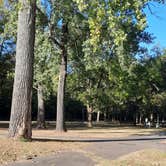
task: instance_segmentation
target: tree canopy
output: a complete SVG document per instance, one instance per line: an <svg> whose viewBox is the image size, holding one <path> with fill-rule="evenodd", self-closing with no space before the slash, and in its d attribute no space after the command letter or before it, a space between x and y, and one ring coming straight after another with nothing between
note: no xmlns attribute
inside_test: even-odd
<svg viewBox="0 0 166 166"><path fill-rule="evenodd" d="M166 51L156 46L149 52L142 43L147 45L153 42L154 36L146 31L148 25L145 10L153 2L164 3L164 0L143 0L139 1L135 0L128 0L124 1L118 0L90 0L62 0L58 1L46 0L38 0L36 4L35 41L34 48L34 59L32 63L34 69L33 76L32 118L35 119L37 112L35 105L37 104L36 90L42 87L42 99L45 106L45 114L53 116L51 119L55 119L57 110L57 130L65 130L64 122L67 117L71 118L71 114L78 114L82 116L81 110L87 110L89 125L90 127L94 116L99 112L113 118L115 114L119 114L119 120L123 120L134 121L137 116L141 118L149 117L151 113L161 118L166 116L164 110L166 106L165 103L166 96L165 92L166 88L165 83L166 79L165 72L166 68L165 61ZM17 31L19 21L18 12L24 8L23 1L11 1L7 0L0 4L0 80L0 102L4 118L9 118L10 106L6 103L11 103L12 86L14 78L14 63L18 61L15 55L22 48L17 48L16 41L19 41L18 37L19 29ZM69 108L74 101L76 104L75 108ZM125 111L127 117L120 118ZM55 106L50 107L50 103ZM50 110L55 111L50 114ZM72 110L77 108L78 111ZM3 96L7 96L6 100ZM25 0L26 4L29 1ZM55 99L57 96L57 103Z"/></svg>

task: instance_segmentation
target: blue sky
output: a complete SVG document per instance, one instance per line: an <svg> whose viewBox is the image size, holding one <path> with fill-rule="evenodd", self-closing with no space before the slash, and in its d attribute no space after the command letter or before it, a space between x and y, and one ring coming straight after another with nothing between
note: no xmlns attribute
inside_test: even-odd
<svg viewBox="0 0 166 166"><path fill-rule="evenodd" d="M154 41L155 42L151 45L158 45L162 47L162 48L165 47L166 49L166 4L164 5L160 5L156 3L153 3L150 7L152 11L155 14L151 14L151 13L148 8L147 10L146 8L145 12L146 11L148 25L149 27L147 29L148 32L153 33L156 38ZM152 46L147 46L150 47Z"/></svg>

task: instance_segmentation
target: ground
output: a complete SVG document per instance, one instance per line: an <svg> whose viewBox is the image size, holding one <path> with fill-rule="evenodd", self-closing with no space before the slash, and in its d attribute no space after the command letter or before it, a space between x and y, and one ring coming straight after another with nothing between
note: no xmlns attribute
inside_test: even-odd
<svg viewBox="0 0 166 166"><path fill-rule="evenodd" d="M126 166L133 165L142 165L146 166L151 165L155 165L166 166L166 129L147 129L139 127L135 127L117 126L107 123L103 123L97 124L94 128L88 129L81 123L76 122L74 123L68 123L68 132L64 134L57 134L54 129L55 129L54 123L49 123L47 130L39 130L33 129L33 138L32 142L17 142L7 139L7 129L8 123L0 122L0 165L17 166L46 166L44 165L57 166L107 166L111 165L116 166L122 165Z"/></svg>

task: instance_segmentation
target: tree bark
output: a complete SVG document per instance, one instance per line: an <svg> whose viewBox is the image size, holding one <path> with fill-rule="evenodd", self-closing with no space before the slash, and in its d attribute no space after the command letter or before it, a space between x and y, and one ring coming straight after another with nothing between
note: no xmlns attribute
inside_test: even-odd
<svg viewBox="0 0 166 166"><path fill-rule="evenodd" d="M159 120L160 120L159 114L157 114L157 124L159 124Z"/></svg>
<svg viewBox="0 0 166 166"><path fill-rule="evenodd" d="M92 115L93 111L92 106L87 105L87 110L88 120L88 124L87 125L89 128L92 127Z"/></svg>
<svg viewBox="0 0 166 166"><path fill-rule="evenodd" d="M37 123L37 128L46 128L45 121L45 113L44 98L43 92L43 88L39 83L37 92L38 96L38 108Z"/></svg>
<svg viewBox="0 0 166 166"><path fill-rule="evenodd" d="M136 115L135 119L135 123L137 126L138 122L138 113L136 113L135 117Z"/></svg>
<svg viewBox="0 0 166 166"><path fill-rule="evenodd" d="M153 113L151 113L150 116L150 121L153 122Z"/></svg>
<svg viewBox="0 0 166 166"><path fill-rule="evenodd" d="M57 132L61 132L65 131L64 120L64 98L65 90L66 74L66 66L62 61L60 68L59 82L58 85L57 100L57 115L56 126L56 130Z"/></svg>
<svg viewBox="0 0 166 166"><path fill-rule="evenodd" d="M84 109L82 109L82 121L83 123L85 119L84 116Z"/></svg>
<svg viewBox="0 0 166 166"><path fill-rule="evenodd" d="M100 111L97 112L97 117L96 122L99 122L100 120Z"/></svg>
<svg viewBox="0 0 166 166"><path fill-rule="evenodd" d="M21 6L19 11L18 20L17 40L16 53L16 60L15 73L14 84L12 100L11 114L10 118L9 133L9 137L31 139L31 94L32 90L33 70L34 49L35 33L35 18L36 0L19 0L19 2Z"/></svg>
<svg viewBox="0 0 166 166"><path fill-rule="evenodd" d="M104 122L108 121L107 120L107 112L104 112Z"/></svg>
<svg viewBox="0 0 166 166"><path fill-rule="evenodd" d="M112 114L111 122L115 122L115 116L116 115Z"/></svg>
<svg viewBox="0 0 166 166"><path fill-rule="evenodd" d="M61 51L62 49L61 60L60 69L59 78L57 94L57 112L56 127L56 131L58 132L62 132L66 131L64 117L64 100L65 92L65 88L67 73L67 42L67 35L68 31L67 28L67 24L64 23L62 26L62 38Z"/></svg>
<svg viewBox="0 0 166 166"><path fill-rule="evenodd" d="M139 124L142 124L142 114L140 112L139 120Z"/></svg>

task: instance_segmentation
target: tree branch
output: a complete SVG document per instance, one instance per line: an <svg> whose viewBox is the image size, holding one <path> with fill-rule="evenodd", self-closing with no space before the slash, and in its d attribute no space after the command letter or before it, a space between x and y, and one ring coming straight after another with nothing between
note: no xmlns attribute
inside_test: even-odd
<svg viewBox="0 0 166 166"><path fill-rule="evenodd" d="M36 5L36 9L38 13L39 12L42 16L43 18L41 19L44 19L48 24L49 22L49 20L46 14Z"/></svg>
<svg viewBox="0 0 166 166"><path fill-rule="evenodd" d="M58 40L57 41L54 37L50 36L49 35L49 39L51 39L51 41L61 49L63 48L63 47Z"/></svg>
<svg viewBox="0 0 166 166"><path fill-rule="evenodd" d="M57 46L61 49L63 49L63 47L61 43L53 36L55 36L54 33L54 24L53 26L50 22L49 27L49 39Z"/></svg>

